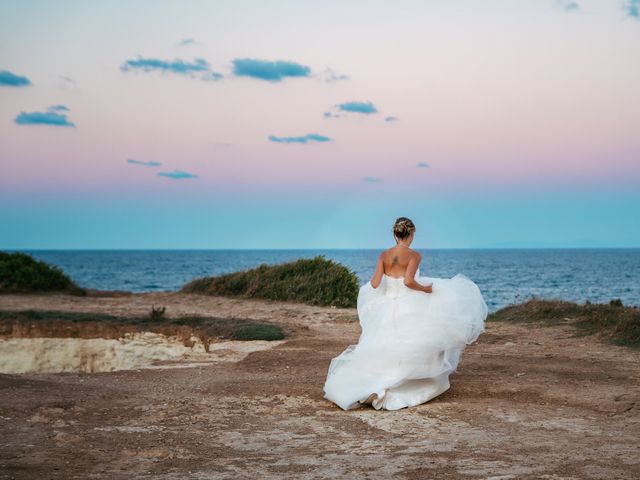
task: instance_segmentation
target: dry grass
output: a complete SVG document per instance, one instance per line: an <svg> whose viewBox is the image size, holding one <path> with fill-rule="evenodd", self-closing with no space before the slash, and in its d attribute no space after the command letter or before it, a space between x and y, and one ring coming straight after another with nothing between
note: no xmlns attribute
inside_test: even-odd
<svg viewBox="0 0 640 480"><path fill-rule="evenodd" d="M521 304L508 306L490 315L487 321L523 322L540 323L550 325L569 322L575 325L578 330L578 334L586 335L597 334L615 344L636 348L640 348L640 307L625 307L619 299L612 300L609 304L594 304L590 303L580 304L559 300L546 300L534 299Z"/></svg>
<svg viewBox="0 0 640 480"><path fill-rule="evenodd" d="M27 310L21 311L0 311L0 337L24 337L28 338L43 337L88 338L117 338L126 332L150 331L189 339L192 335L201 338L206 347L213 340L227 339L236 340L279 340L285 337L283 329L277 324L240 318L227 318L192 316L169 318L157 315L157 309L151 308L149 316L135 317L120 317L101 313Z"/></svg>

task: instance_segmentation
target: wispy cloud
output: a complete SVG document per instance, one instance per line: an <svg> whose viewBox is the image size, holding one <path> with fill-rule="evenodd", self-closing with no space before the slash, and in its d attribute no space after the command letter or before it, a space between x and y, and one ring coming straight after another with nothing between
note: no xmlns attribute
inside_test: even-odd
<svg viewBox="0 0 640 480"><path fill-rule="evenodd" d="M623 5L623 9L627 16L637 19L640 19L640 0L626 0Z"/></svg>
<svg viewBox="0 0 640 480"><path fill-rule="evenodd" d="M175 170L171 172L160 172L156 175L164 177L177 180L184 179L193 179L198 178L198 176L194 174L183 171L177 170Z"/></svg>
<svg viewBox="0 0 640 480"><path fill-rule="evenodd" d="M50 106L47 110L47 111L52 112L68 112L69 110L70 109L63 105L53 105L55 106Z"/></svg>
<svg viewBox="0 0 640 480"><path fill-rule="evenodd" d="M561 7L560 8L567 12L576 12L580 11L580 5L577 1L571 0L557 0L557 4Z"/></svg>
<svg viewBox="0 0 640 480"><path fill-rule="evenodd" d="M148 58L138 57L137 59L127 60L121 65L121 70L125 72L130 71L139 71L148 72L159 71L163 73L173 73L207 81L216 81L223 78L222 74L212 71L210 65L205 59L197 58L190 62L181 59L169 60L165 60L153 58Z"/></svg>
<svg viewBox="0 0 640 480"><path fill-rule="evenodd" d="M346 103L337 104L336 106L340 111L357 113L364 114L373 114L379 112L371 101L365 102L355 101L345 102Z"/></svg>
<svg viewBox="0 0 640 480"><path fill-rule="evenodd" d="M178 47L181 47L193 45L197 44L196 40L192 38L183 38L185 39L181 39L177 44Z"/></svg>
<svg viewBox="0 0 640 480"><path fill-rule="evenodd" d="M333 83L339 81L346 80L349 78L347 75L336 72L330 68L326 68L323 73L322 76L325 82L329 83Z"/></svg>
<svg viewBox="0 0 640 480"><path fill-rule="evenodd" d="M161 166L161 163L156 161L143 161L132 159L127 159L127 163L130 164L143 166L150 167L156 167Z"/></svg>
<svg viewBox="0 0 640 480"><path fill-rule="evenodd" d="M15 123L19 125L46 125L66 127L75 127L74 123L69 121L66 113L60 113L63 112L69 112L68 108L62 105L50 106L45 112L21 112L14 120Z"/></svg>
<svg viewBox="0 0 640 480"><path fill-rule="evenodd" d="M59 76L56 83L58 87L59 87L66 90L77 90L78 88L77 82L73 79L67 76Z"/></svg>
<svg viewBox="0 0 640 480"><path fill-rule="evenodd" d="M362 177L362 180L367 183L379 183L381 182L381 178L372 176L366 176Z"/></svg>
<svg viewBox="0 0 640 480"><path fill-rule="evenodd" d="M271 141L278 143L293 143L306 144L312 141L317 142L328 142L332 140L329 137L313 133L302 136L294 136L280 137L272 135L267 138Z"/></svg>
<svg viewBox="0 0 640 480"><path fill-rule="evenodd" d="M30 80L27 77L15 74L9 71L1 70L0 73L0 86L21 87L28 86L32 84Z"/></svg>
<svg viewBox="0 0 640 480"><path fill-rule="evenodd" d="M233 75L240 76L250 77L271 82L279 82L288 77L308 77L312 74L310 67L291 61L275 61L247 58L237 58L233 60Z"/></svg>
<svg viewBox="0 0 640 480"><path fill-rule="evenodd" d="M323 113L323 116L326 118L338 118L344 116L330 111L327 111Z"/></svg>
<svg viewBox="0 0 640 480"><path fill-rule="evenodd" d="M431 166L428 163L424 162L418 162L416 166L419 168L428 168Z"/></svg>
<svg viewBox="0 0 640 480"><path fill-rule="evenodd" d="M386 122L393 122L398 121L398 118L394 116L388 116L384 118L385 123Z"/></svg>

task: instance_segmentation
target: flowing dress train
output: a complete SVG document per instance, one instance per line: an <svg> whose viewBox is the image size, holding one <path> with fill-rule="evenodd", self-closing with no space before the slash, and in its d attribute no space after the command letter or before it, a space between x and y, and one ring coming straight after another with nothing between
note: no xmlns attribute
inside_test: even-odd
<svg viewBox="0 0 640 480"><path fill-rule="evenodd" d="M442 278L421 276L418 270L414 279L424 285L433 283L433 292L428 294L405 286L403 277L397 278L384 274L380 285L374 289L369 281L360 288L357 303L357 310L361 328L361 334L357 344L350 345L339 355L331 360L323 391L325 397L345 410L355 408L363 404L370 404L377 409L395 410L424 403L450 388L449 375L456 370L464 348L475 341L483 331L488 308L477 285L461 273L449 278Z"/></svg>

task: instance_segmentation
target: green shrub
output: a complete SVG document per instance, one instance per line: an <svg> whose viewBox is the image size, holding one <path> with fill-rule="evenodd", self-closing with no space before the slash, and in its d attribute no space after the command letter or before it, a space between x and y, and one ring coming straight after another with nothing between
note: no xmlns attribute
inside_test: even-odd
<svg viewBox="0 0 640 480"><path fill-rule="evenodd" d="M339 307L355 307L359 290L359 283L356 275L345 266L327 259L322 256L317 256L312 259L304 259L276 265L263 264L256 268L215 277L207 277L194 280L183 287L181 292L211 295L236 296L284 301L293 301L315 305L329 305Z"/></svg>
<svg viewBox="0 0 640 480"><path fill-rule="evenodd" d="M266 340L271 341L276 340L280 340L284 338L284 333L281 327L273 324L259 323L251 323L244 325L240 325L235 328L232 337L235 340L241 340L245 341L250 340Z"/></svg>
<svg viewBox="0 0 640 480"><path fill-rule="evenodd" d="M58 267L49 265L43 261L39 261L28 255L20 252L12 253L0 252L0 293L22 293L58 291L81 295L86 293L80 288Z"/></svg>

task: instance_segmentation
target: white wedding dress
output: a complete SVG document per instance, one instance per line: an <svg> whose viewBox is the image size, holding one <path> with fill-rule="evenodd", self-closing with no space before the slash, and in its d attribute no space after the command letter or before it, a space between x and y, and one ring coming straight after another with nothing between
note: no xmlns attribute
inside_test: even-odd
<svg viewBox="0 0 640 480"><path fill-rule="evenodd" d="M432 294L411 289L404 285L404 278L395 278L384 274L380 285L374 289L369 281L360 287L357 303L357 310L362 332L357 344L348 346L341 354L331 360L323 391L326 398L345 410L369 403L376 409L396 410L426 402L450 388L449 375L456 370L462 352L467 345L474 342L483 331L488 308L477 285L464 275L458 274L451 278L421 277L418 270L414 279L423 285L433 283Z"/></svg>

